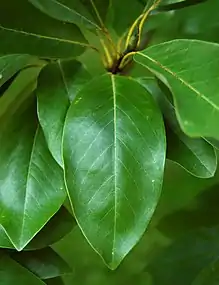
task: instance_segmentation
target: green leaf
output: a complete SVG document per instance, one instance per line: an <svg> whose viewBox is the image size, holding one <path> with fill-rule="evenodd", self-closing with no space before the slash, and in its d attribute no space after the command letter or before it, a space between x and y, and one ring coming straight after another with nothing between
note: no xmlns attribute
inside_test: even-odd
<svg viewBox="0 0 219 285"><path fill-rule="evenodd" d="M182 1L166 1L170 3L165 5L160 5L157 9L157 11L169 11L182 9L190 6L197 5L201 3L203 3L207 1L208 0L186 0Z"/></svg>
<svg viewBox="0 0 219 285"><path fill-rule="evenodd" d="M81 78L81 74L83 71L83 67L78 61L72 60L70 61L64 61L48 65L44 69L41 73L38 82L37 94L38 100L38 117L44 133L49 149L53 156L60 166L64 166L63 165L61 154L61 147L62 141L63 127L67 111L70 105L70 100L72 101L80 88L80 85L84 83L85 79L85 76Z"/></svg>
<svg viewBox="0 0 219 285"><path fill-rule="evenodd" d="M39 250L33 251L31 251L15 252L10 255L13 259L23 266L29 270L41 279L45 279L54 278L71 272L71 270L67 263L52 249L50 247Z"/></svg>
<svg viewBox="0 0 219 285"><path fill-rule="evenodd" d="M1 271L0 278L0 284L9 285L19 284L26 285L44 285L46 284L33 274L24 268L16 262L9 257L1 254L0 259L0 273Z"/></svg>
<svg viewBox="0 0 219 285"><path fill-rule="evenodd" d="M63 150L66 181L71 201L77 221L85 236L94 249L99 253L110 268L115 269L122 260L139 240L147 227L159 199L162 184L165 156L165 137L162 119L159 110L148 92L137 82L129 78L107 74L95 79L84 87L77 95L77 100L73 101L67 115L64 129Z"/></svg>
<svg viewBox="0 0 219 285"><path fill-rule="evenodd" d="M29 55L19 55L15 54L13 55L9 55L0 57L0 87L18 72L18 71L27 66L33 65L37 63L37 59Z"/></svg>
<svg viewBox="0 0 219 285"><path fill-rule="evenodd" d="M213 147L209 144L203 139L190 138L182 132L180 128L175 115L175 111L174 107L171 102L171 95L165 85L160 82L159 84L162 89L162 91L154 80L144 79L139 80L145 87L156 99L161 109L166 120L167 146L167 158L174 161L179 164L185 169L193 175L202 178L208 178L213 177L217 168L217 159L216 154Z"/></svg>
<svg viewBox="0 0 219 285"><path fill-rule="evenodd" d="M57 21L45 15L32 6L27 0L9 0L0 2L0 54L23 53L40 56L41 57L64 58L79 56L84 50L83 44L82 47L79 42L86 43L85 39L78 28L74 25Z"/></svg>
<svg viewBox="0 0 219 285"><path fill-rule="evenodd" d="M4 228L13 245L19 250L23 249L36 234L59 209L65 198L65 194L63 176L62 170L53 159L48 149L41 130L37 128L36 113L35 107L25 102L21 105L17 111L13 109L3 114L0 118L0 155L1 159L0 164L0 178L1 182L0 189L1 197L0 206L1 210L0 217L0 223Z"/></svg>
<svg viewBox="0 0 219 285"><path fill-rule="evenodd" d="M159 285L164 285L175 284L176 280L178 285L190 285L195 279L200 272L206 267L218 259L218 254L219 250L218 239L219 230L218 226L213 228L204 228L188 233L184 236L180 238L175 240L173 244L167 248L161 253L157 255L152 264L148 268L150 273L152 273L154 284Z"/></svg>
<svg viewBox="0 0 219 285"><path fill-rule="evenodd" d="M142 52L138 53L135 57L136 62L144 66L156 75L170 88L173 94L177 117L181 127L186 134L193 137L199 137L204 136L208 137L219 138L218 126L219 114L219 101L217 96L219 80L218 74L219 58L219 45L212 43L205 42L194 40L174 40L174 41L163 43L149 48Z"/></svg>
<svg viewBox="0 0 219 285"><path fill-rule="evenodd" d="M13 81L13 82L9 87L4 93L0 99L0 117L7 113L8 113L8 116L17 110L23 103L27 98L32 96L32 92L36 89L37 85L37 78L42 68L42 66L38 67L30 67L23 70L17 75Z"/></svg>
<svg viewBox="0 0 219 285"><path fill-rule="evenodd" d="M44 248L49 246L55 243L61 239L73 229L76 225L76 223L74 219L71 214L67 211L65 207L62 206L60 209L48 222L36 235L24 249L25 250L34 250ZM7 236L3 228L0 228L0 247L3 248L9 248L14 249L14 247Z"/></svg>
<svg viewBox="0 0 219 285"><path fill-rule="evenodd" d="M76 24L80 26L84 25L89 28L99 29L99 23L93 7L90 0L55 0L57 1L51 0L27 0L30 2L40 10L46 14L54 18L59 20ZM109 0L94 0L95 7L96 7L100 15L102 20L104 21L107 11L109 4Z"/></svg>

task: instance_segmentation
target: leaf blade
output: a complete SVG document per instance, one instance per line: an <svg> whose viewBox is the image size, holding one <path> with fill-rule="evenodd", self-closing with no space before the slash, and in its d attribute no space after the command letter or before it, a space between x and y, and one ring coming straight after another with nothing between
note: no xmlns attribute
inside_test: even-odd
<svg viewBox="0 0 219 285"><path fill-rule="evenodd" d="M158 45L147 49L142 53L136 55L135 60L150 70L171 88L174 98L174 103L178 120L183 131L190 136L194 137L198 137L202 136L218 138L217 124L216 123L219 117L219 103L217 97L217 87L218 83L217 70L218 63L219 45L213 43L209 43L196 40L176 40ZM191 106L196 106L199 111L194 113ZM203 58L203 62L200 65L200 58ZM192 69L188 69L190 65L193 65ZM184 93L187 97L187 100L184 99ZM212 89L208 89L210 85Z"/></svg>
<svg viewBox="0 0 219 285"><path fill-rule="evenodd" d="M152 99L144 89L136 82L130 79L107 75L95 79L78 93L77 100L73 102L68 112L64 129L63 149L64 165L66 182L68 186L69 194L77 221L84 234L91 245L102 257L111 269L115 269L140 238L147 226L158 201L161 188L165 154L165 138L161 116ZM133 156L133 143L131 133L139 143L139 152L135 150L136 160ZM150 135L147 145L143 136L147 131ZM152 122L158 127L154 133L150 126ZM146 203L143 189L147 190L148 201ZM148 111L148 116L143 116L144 108ZM135 91L139 97L133 99ZM153 109L155 113L153 117L151 113ZM137 193L133 196L133 188ZM80 128L80 134L75 130ZM154 140L152 147L150 139ZM145 161L150 161L150 167ZM123 130L126 125L128 131ZM146 154L141 153L142 148ZM131 135L125 135L129 131ZM138 126L134 125L137 120ZM143 183L143 176L146 182ZM126 91L126 97L123 96ZM151 108L149 111L148 104Z"/></svg>
<svg viewBox="0 0 219 285"><path fill-rule="evenodd" d="M0 3L0 37L1 43L0 50L0 54L10 54L17 53L24 54L29 54L46 58L65 58L79 56L84 50L84 45L86 46L87 42L80 31L76 26L57 21L48 17L33 7L28 1L22 0L18 2L14 0L8 0L10 1ZM7 14L11 14L10 19L8 18Z"/></svg>
<svg viewBox="0 0 219 285"><path fill-rule="evenodd" d="M45 67L41 73L38 80L38 87L36 92L37 96L37 103L38 117L46 139L48 147L58 164L63 168L63 164L61 155L61 151L63 128L64 123L67 111L70 105L70 101L71 101L75 98L76 94L80 88L80 85L85 83L86 79L85 74L82 74L83 77L80 76L83 70L82 65L78 61L74 60L70 60L68 61L60 61L57 63L51 64ZM86 78L89 78L88 74ZM52 77L53 81L50 81Z"/></svg>

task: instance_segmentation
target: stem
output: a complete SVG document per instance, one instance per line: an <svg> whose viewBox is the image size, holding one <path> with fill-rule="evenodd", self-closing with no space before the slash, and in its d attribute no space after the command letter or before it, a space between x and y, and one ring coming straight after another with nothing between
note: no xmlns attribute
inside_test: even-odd
<svg viewBox="0 0 219 285"><path fill-rule="evenodd" d="M104 60L104 64L107 63L108 67L109 67L113 64L113 60L107 47L105 44L105 43L103 39L100 39L100 42L103 48L106 61L106 62Z"/></svg>
<svg viewBox="0 0 219 285"><path fill-rule="evenodd" d="M123 69L125 61L127 61L125 60L131 56L135 55L137 53L134 51L132 52L131 52L127 54L123 57L121 62L119 66L120 69Z"/></svg>
<svg viewBox="0 0 219 285"><path fill-rule="evenodd" d="M93 0L90 0L91 4L101 26L102 31L104 34L106 38L109 42L112 48L114 53L117 55L117 51L116 46L115 46L113 41L108 30L105 25L101 17L95 4Z"/></svg>
<svg viewBox="0 0 219 285"><path fill-rule="evenodd" d="M143 15L143 14L139 16L134 22L129 30L126 40L125 47L125 49L127 49L131 39L133 33L135 28L136 28L140 20L142 19Z"/></svg>
<svg viewBox="0 0 219 285"><path fill-rule="evenodd" d="M143 27L147 18L151 11L152 11L157 8L158 5L160 4L161 0L155 0L155 1L151 7L146 11L141 20L138 28L139 33L138 33L139 35L137 44L137 48L139 47L141 39L142 31L143 31Z"/></svg>

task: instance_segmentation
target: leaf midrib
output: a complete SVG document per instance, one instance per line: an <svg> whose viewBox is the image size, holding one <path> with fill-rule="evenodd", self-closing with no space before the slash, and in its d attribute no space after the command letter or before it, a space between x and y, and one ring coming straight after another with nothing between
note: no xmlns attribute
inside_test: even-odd
<svg viewBox="0 0 219 285"><path fill-rule="evenodd" d="M189 83L182 78L178 76L175 72L171 71L170 69L151 57L144 54L140 52L138 54L146 58L150 61L158 66L163 69L177 80L178 80L185 86L190 89L204 100L209 104L215 109L218 111L219 111L219 106L218 106L213 102L207 98L204 94L201 93ZM139 63L142 65L143 65L140 61ZM149 70L150 68L146 66Z"/></svg>
<svg viewBox="0 0 219 285"><path fill-rule="evenodd" d="M59 38L48 36L37 34L29 32L27 32L20 30L9 28L3 27L5 26L0 25L0 29L7 31L8 31L21 34L30 36L42 39L52 40L53 41L57 41L65 43L77 45L84 46L90 46L85 43L83 43L66 39Z"/></svg>
<svg viewBox="0 0 219 285"><path fill-rule="evenodd" d="M28 242L28 240L24 246L22 241L23 239L23 234L24 230L25 220L27 205L27 196L29 180L30 173L31 169L33 154L35 149L36 143L36 139L38 134L39 128L39 126L38 126L34 137L33 144L30 156L30 159L27 171L27 177L25 191L25 198L24 202L23 217L21 227L19 242L19 250L23 249L26 245Z"/></svg>
<svg viewBox="0 0 219 285"><path fill-rule="evenodd" d="M112 88L113 94L113 114L114 120L113 118L114 124L114 169L113 167L114 175L114 204L115 202L114 209L114 227L112 249L112 266L114 263L115 253L115 249L116 231L116 224L117 202L117 179L116 175L117 171L117 162L116 164L117 158L117 143L116 145L117 139L117 135L116 118L117 120L116 111L116 85L114 75L111 75Z"/></svg>

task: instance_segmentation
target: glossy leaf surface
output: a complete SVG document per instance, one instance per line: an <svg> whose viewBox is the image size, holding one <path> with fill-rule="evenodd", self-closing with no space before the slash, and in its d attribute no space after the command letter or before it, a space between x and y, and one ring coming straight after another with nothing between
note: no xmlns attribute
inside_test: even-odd
<svg viewBox="0 0 219 285"><path fill-rule="evenodd" d="M167 158L172 160L181 165L185 169L192 174L198 177L203 178L208 178L213 176L217 168L217 159L216 154L213 147L202 138L191 138L184 134L181 130L176 118L175 111L174 107L171 102L171 95L165 85L164 85L159 80L157 85L156 80L142 79L140 81L145 87L156 99L161 109L165 119L166 124L167 142Z"/></svg>
<svg viewBox="0 0 219 285"><path fill-rule="evenodd" d="M165 136L161 114L149 93L137 82L128 78L107 74L95 79L84 87L78 94L76 100L72 102L65 121L63 147L65 175L71 201L77 221L84 234L95 250L99 253L110 268L115 269L140 238L144 232L152 216L160 196L165 157Z"/></svg>
<svg viewBox="0 0 219 285"><path fill-rule="evenodd" d="M64 166L63 165L61 154L61 147L62 141L63 127L67 111L70 105L70 100L73 100L75 96L78 91L81 78L80 77L80 72L83 66L77 61L72 60L70 61L64 61L46 66L41 73L38 82L37 94L38 100L38 117L44 133L49 149L53 156L60 166Z"/></svg>
<svg viewBox="0 0 219 285"><path fill-rule="evenodd" d="M87 43L80 31L76 26L57 21L45 15L34 7L26 0L10 0L8 1L1 1L0 6L0 54L23 53L44 57L61 58L66 58L80 55L85 49L81 46L76 44L76 42L80 42Z"/></svg>
<svg viewBox="0 0 219 285"><path fill-rule="evenodd" d="M149 48L135 56L135 60L150 70L160 78L163 82L169 86L173 94L177 117L181 127L187 135L194 137L206 136L219 138L218 126L219 114L219 102L218 89L219 79L218 75L219 61L219 45L212 43L205 42L194 40L174 40L174 41L163 43Z"/></svg>
<svg viewBox="0 0 219 285"><path fill-rule="evenodd" d="M65 195L63 176L62 170L55 162L50 154L41 130L37 130L36 111L34 107L25 101L20 106L15 104L10 110L2 114L0 118L0 145L1 143L0 154L1 159L0 166L0 178L1 182L0 189L1 198L0 203L1 208L0 217L0 223L4 228L11 241L16 248L20 250L24 248L27 244L56 212L64 201Z"/></svg>
<svg viewBox="0 0 219 285"><path fill-rule="evenodd" d="M26 285L44 285L46 284L42 281L36 276L24 268L16 262L9 257L1 254L0 259L0 273L1 271L0 278L0 284L9 285L19 284Z"/></svg>
<svg viewBox="0 0 219 285"><path fill-rule="evenodd" d="M12 258L24 267L31 271L33 273L41 279L48 279L57 277L71 272L71 270L67 264L54 250L49 247L40 250L32 251L16 252L11 254L11 258Z"/></svg>

